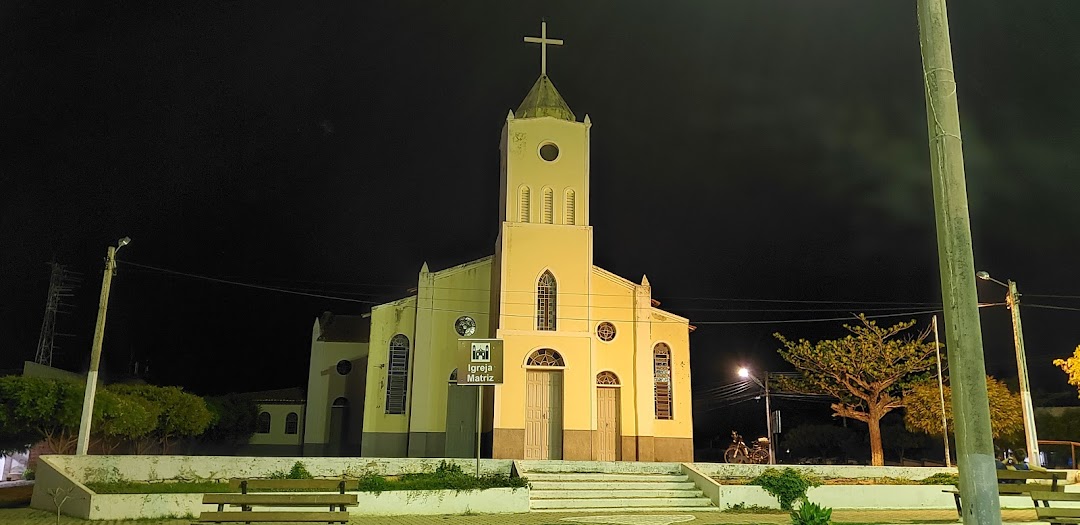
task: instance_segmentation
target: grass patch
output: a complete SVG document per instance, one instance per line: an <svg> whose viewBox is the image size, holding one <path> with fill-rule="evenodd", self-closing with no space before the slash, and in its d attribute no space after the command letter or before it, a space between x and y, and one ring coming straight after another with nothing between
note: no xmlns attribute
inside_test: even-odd
<svg viewBox="0 0 1080 525"><path fill-rule="evenodd" d="M728 506L723 512L737 514L787 514L789 511L757 505L748 505L741 502L736 504Z"/></svg>
<svg viewBox="0 0 1080 525"><path fill-rule="evenodd" d="M230 492L228 483L210 482L186 482L164 483L153 483L129 481L116 481L118 482L92 483L87 483L86 486L98 494L149 494L172 493L219 493Z"/></svg>
<svg viewBox="0 0 1080 525"><path fill-rule="evenodd" d="M389 478L378 474L368 474L359 479L358 490L362 492L374 492L412 490L453 490L457 491L478 490L497 488L523 488L528 486L527 478L517 477L511 477L501 474L486 475L478 478L470 474L465 474L457 464L447 463L444 460L434 472L405 474Z"/></svg>

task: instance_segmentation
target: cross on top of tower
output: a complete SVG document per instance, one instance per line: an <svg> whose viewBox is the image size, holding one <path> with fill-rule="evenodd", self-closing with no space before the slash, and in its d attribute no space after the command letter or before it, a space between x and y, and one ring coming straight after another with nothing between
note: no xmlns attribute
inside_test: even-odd
<svg viewBox="0 0 1080 525"><path fill-rule="evenodd" d="M542 20L541 37L524 37L524 42L529 43L539 43L541 46L541 76L546 76L547 53L546 48L547 45L563 45L563 39L551 39L547 38L546 25L546 20Z"/></svg>

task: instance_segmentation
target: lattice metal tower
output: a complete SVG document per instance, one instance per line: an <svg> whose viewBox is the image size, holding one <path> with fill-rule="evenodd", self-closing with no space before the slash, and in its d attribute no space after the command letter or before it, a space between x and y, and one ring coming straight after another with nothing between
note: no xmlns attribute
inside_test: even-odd
<svg viewBox="0 0 1080 525"><path fill-rule="evenodd" d="M35 358L36 363L52 366L54 350L58 348L55 344L56 330L56 313L68 313L61 308L72 306L62 302L62 298L71 297L81 280L80 275L55 262L48 263L51 268L50 283L47 302Z"/></svg>

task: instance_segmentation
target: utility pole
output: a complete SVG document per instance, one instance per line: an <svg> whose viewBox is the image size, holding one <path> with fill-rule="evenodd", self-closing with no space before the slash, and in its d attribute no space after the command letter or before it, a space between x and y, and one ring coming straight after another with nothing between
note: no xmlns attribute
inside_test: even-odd
<svg viewBox="0 0 1080 525"><path fill-rule="evenodd" d="M1029 465L1041 465L1037 434L1027 369L1026 358L1020 313L1020 295L1017 291L1016 283L1008 279L1007 284L1008 288L1007 303L1012 315L1013 333L1017 359L1020 391L1027 449L1027 456Z"/></svg>
<svg viewBox="0 0 1080 525"><path fill-rule="evenodd" d="M773 440L774 438L773 433L772 416L770 400L769 381L768 372L764 372L764 389L766 416L769 459L769 465L775 464L775 458Z"/></svg>
<svg viewBox="0 0 1080 525"><path fill-rule="evenodd" d="M105 270L103 276L98 313L93 342L90 363L86 382L83 407L82 411L77 444L76 455L86 455L89 443L93 409L96 391L100 358L102 347L107 309L112 277L116 267L115 255L118 250L130 242L130 238L126 237L119 240L117 247L108 247Z"/></svg>
<svg viewBox="0 0 1080 525"><path fill-rule="evenodd" d="M977 296L960 127L946 5L944 0L917 0L917 7L925 93L940 268L951 381L960 493L964 503L962 519L965 525L1001 524L1001 515L992 438Z"/></svg>
<svg viewBox="0 0 1080 525"><path fill-rule="evenodd" d="M937 315L933 315L932 322L934 336L935 350L937 357L940 405L942 416L942 425L944 445L944 449L945 467L952 467L950 455L950 448L948 436L948 430L947 419L945 409L945 400L943 390L943 379L940 349Z"/></svg>

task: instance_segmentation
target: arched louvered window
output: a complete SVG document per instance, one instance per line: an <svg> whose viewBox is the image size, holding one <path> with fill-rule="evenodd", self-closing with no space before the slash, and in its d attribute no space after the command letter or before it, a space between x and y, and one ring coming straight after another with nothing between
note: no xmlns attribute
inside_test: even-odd
<svg viewBox="0 0 1080 525"><path fill-rule="evenodd" d="M256 433L262 434L266 434L270 433L271 427L271 415L267 412L260 412L258 416L257 421Z"/></svg>
<svg viewBox="0 0 1080 525"><path fill-rule="evenodd" d="M543 188L543 211L542 223L547 224L553 224L554 212L554 203L553 190L550 188Z"/></svg>
<svg viewBox="0 0 1080 525"><path fill-rule="evenodd" d="M659 343L654 346L654 383L655 415L656 419L673 420L672 400L671 350L665 343Z"/></svg>
<svg viewBox="0 0 1080 525"><path fill-rule="evenodd" d="M402 334L397 334L390 340L389 347L385 414L404 414L405 410L407 390L408 370L409 338Z"/></svg>
<svg viewBox="0 0 1080 525"><path fill-rule="evenodd" d="M565 212L565 224L570 225L574 225L576 222L575 212L576 214L575 192L571 189L567 189L564 194Z"/></svg>
<svg viewBox="0 0 1080 525"><path fill-rule="evenodd" d="M597 385L606 385L610 386L615 385L619 385L620 383L617 375L610 371L604 371L597 374L596 381Z"/></svg>
<svg viewBox="0 0 1080 525"><path fill-rule="evenodd" d="M556 330L556 312L557 284L555 279L550 271L545 271L538 281L537 290L537 330L550 331Z"/></svg>
<svg viewBox="0 0 1080 525"><path fill-rule="evenodd" d="M519 191L519 222L529 222L530 216L530 190L528 186L522 186Z"/></svg>
<svg viewBox="0 0 1080 525"><path fill-rule="evenodd" d="M565 363L561 355L556 350L545 348L534 351L528 358L527 366L547 367L565 367Z"/></svg>
<svg viewBox="0 0 1080 525"><path fill-rule="evenodd" d="M285 424L285 434L298 434L298 414L294 412L290 412L286 417Z"/></svg>

